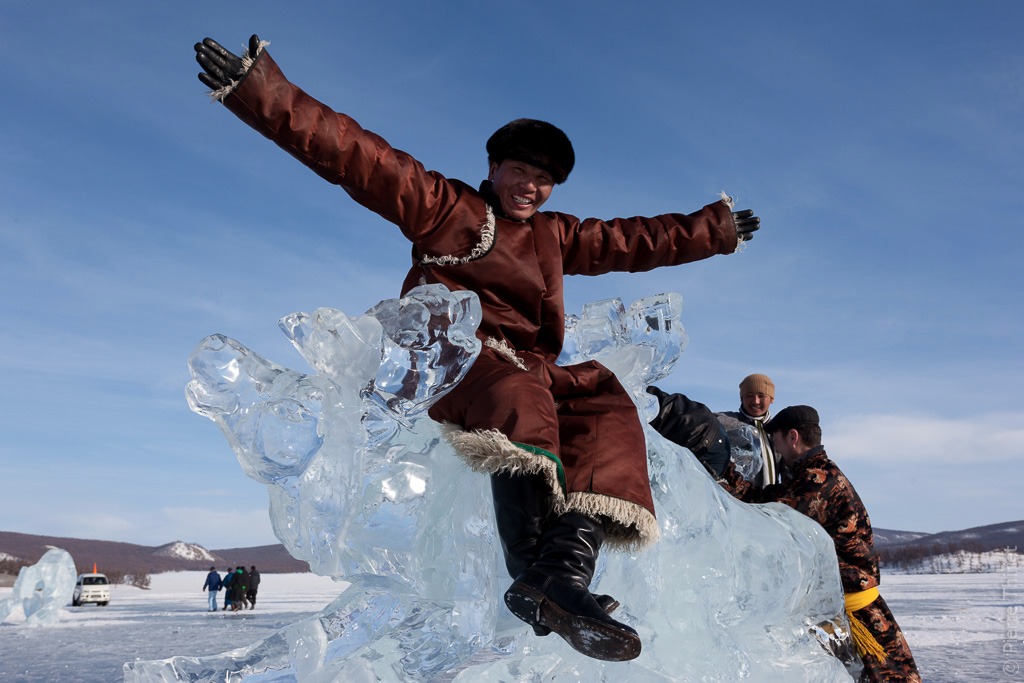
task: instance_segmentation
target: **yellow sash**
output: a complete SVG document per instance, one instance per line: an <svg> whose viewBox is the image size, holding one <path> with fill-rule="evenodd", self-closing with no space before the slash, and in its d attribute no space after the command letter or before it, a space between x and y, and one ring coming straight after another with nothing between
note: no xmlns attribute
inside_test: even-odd
<svg viewBox="0 0 1024 683"><path fill-rule="evenodd" d="M851 625L852 636L858 652L862 657L872 655L881 660L886 660L885 650L864 624L855 617L853 613L870 605L880 596L877 586L867 590L853 593L848 593L844 595L846 613Z"/></svg>

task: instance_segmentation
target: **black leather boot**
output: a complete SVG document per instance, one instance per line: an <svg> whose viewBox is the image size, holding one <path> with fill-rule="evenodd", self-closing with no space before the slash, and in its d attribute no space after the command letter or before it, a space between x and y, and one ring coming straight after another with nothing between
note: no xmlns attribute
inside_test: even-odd
<svg viewBox="0 0 1024 683"><path fill-rule="evenodd" d="M554 631L578 651L593 658L610 661L626 661L638 657L641 651L641 642L635 630L611 618L589 591L599 551L604 539L604 527L602 522L579 513L567 513L553 521L542 537L538 560L520 575L504 595L506 604L515 616L527 623Z"/></svg>
<svg viewBox="0 0 1024 683"><path fill-rule="evenodd" d="M552 498L546 479L540 474L510 474L505 471L491 474L491 486L496 525L509 575L514 578L531 566L539 557L539 543L552 508Z"/></svg>
<svg viewBox="0 0 1024 683"><path fill-rule="evenodd" d="M543 475L513 475L506 472L491 474L492 497L497 530L501 542L507 570L514 580L538 560L540 540L551 513L552 504L551 495ZM615 611L620 605L616 599L608 595L595 595L595 600L608 615ZM537 636L547 636L551 630L538 624L533 627Z"/></svg>

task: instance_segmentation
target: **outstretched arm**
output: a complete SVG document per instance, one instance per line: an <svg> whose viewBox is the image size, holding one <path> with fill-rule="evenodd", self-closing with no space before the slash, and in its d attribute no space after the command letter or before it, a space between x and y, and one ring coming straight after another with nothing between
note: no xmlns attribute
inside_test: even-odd
<svg viewBox="0 0 1024 683"><path fill-rule="evenodd" d="M677 265L707 258L714 255L735 253L739 244L751 239L760 226L760 219L750 210L733 211L733 199L723 192L721 199L692 214L666 214L649 217L618 218L605 221L592 218L581 220L571 217L563 236L563 265L566 274L596 275L614 271L638 272L664 266Z"/></svg>
<svg viewBox="0 0 1024 683"><path fill-rule="evenodd" d="M206 38L194 46L197 61L204 71L198 77L204 85L214 88L213 97L252 128L276 144L327 181L340 186L356 201L401 228L406 237L415 242L428 236L446 217L465 186L427 169L413 157L392 147L386 140L363 128L352 118L318 101L287 80L265 47L268 43L253 34L244 55L237 56L212 39ZM474 216L471 221L483 220Z"/></svg>
<svg viewBox="0 0 1024 683"><path fill-rule="evenodd" d="M716 479L721 477L729 461L730 453L730 444L725 430L707 406L691 399L682 394L669 394L653 386L649 386L646 391L656 396L659 402L659 413L650 423L652 427L667 439L690 450L704 466Z"/></svg>

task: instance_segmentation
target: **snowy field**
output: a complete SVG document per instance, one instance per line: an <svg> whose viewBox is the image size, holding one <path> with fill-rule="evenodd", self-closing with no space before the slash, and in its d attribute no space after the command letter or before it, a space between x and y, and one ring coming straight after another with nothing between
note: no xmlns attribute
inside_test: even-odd
<svg viewBox="0 0 1024 683"><path fill-rule="evenodd" d="M272 634L276 629L317 612L331 602L345 586L311 574L263 575L255 611L208 613L206 595L200 591L206 572L184 572L154 575L148 592L128 586L114 586L110 606L67 607L59 626L41 628L25 627L19 609L0 626L0 681L7 683L121 682L123 664L129 661L215 654L252 643ZM1024 644L1024 568L1001 573L950 575L884 575L882 592L905 631L927 683L1024 681ZM0 588L0 599L10 595L11 588Z"/></svg>

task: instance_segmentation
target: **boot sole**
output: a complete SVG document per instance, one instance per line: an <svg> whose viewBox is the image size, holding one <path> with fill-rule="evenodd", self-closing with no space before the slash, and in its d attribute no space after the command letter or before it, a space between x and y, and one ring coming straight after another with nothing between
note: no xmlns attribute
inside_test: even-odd
<svg viewBox="0 0 1024 683"><path fill-rule="evenodd" d="M614 613L620 605L620 602L609 596L602 596L610 599L605 603L598 602L600 606L604 609L606 614L610 615ZM533 630L535 635L542 637L549 635L552 630L539 624L533 624Z"/></svg>
<svg viewBox="0 0 1024 683"><path fill-rule="evenodd" d="M516 583L505 593L505 601L508 608L517 618L533 626L540 626L556 633L578 652L593 658L606 661L626 661L634 659L640 655L642 646L638 635L598 620L568 612L547 598L543 592L523 583Z"/></svg>

